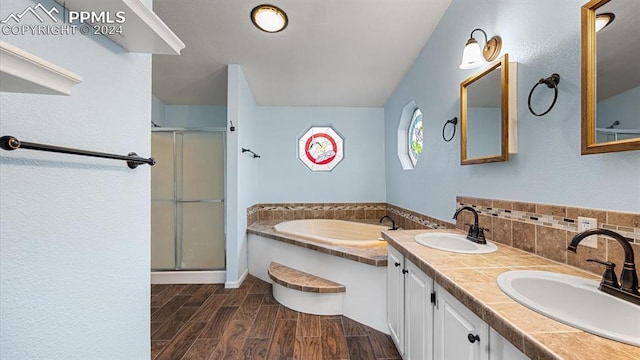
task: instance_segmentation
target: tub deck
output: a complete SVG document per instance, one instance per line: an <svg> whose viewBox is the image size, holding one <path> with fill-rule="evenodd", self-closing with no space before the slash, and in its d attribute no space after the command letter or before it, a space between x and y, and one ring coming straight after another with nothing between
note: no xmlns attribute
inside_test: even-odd
<svg viewBox="0 0 640 360"><path fill-rule="evenodd" d="M269 266L274 262L287 266L297 271L307 273L343 285L346 292L338 293L309 293L287 288L274 282L274 290L280 293L275 298L286 299L288 306L295 310L313 314L341 314L388 335L386 316L387 241L383 241L371 246L350 246L323 244L290 235L284 235L276 232L273 225L282 221L259 221L249 225L247 238L248 266L250 274L268 282L273 282L268 273Z"/></svg>
<svg viewBox="0 0 640 360"><path fill-rule="evenodd" d="M247 229L247 233L261 236L297 246L339 257L365 264L380 267L387 267L387 241L380 241L379 245L372 245L365 247L337 245L332 245L313 241L291 235L287 235L276 232L273 226L281 222L281 220L261 220L251 224ZM365 220L362 222L371 223L377 223L377 220Z"/></svg>

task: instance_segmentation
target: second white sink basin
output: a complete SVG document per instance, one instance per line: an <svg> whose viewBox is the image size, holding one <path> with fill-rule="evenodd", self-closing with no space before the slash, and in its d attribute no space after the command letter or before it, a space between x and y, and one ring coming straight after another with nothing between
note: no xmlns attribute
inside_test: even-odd
<svg viewBox="0 0 640 360"><path fill-rule="evenodd" d="M463 235L441 232L432 232L420 234L415 236L415 240L422 245L432 248L452 252L474 254L490 253L497 250L497 246L491 243L481 244L476 243L469 240Z"/></svg>
<svg viewBox="0 0 640 360"><path fill-rule="evenodd" d="M507 295L523 305L533 310L570 326L607 338L640 347L640 307L629 302L617 298L598 290L599 282L575 276L551 272L527 270L505 272L497 277L497 283L501 290Z"/></svg>

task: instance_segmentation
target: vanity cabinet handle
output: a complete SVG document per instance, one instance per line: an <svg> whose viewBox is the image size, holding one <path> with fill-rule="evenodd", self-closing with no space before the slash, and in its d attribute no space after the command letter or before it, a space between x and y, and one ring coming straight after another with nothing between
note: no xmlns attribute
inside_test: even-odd
<svg viewBox="0 0 640 360"><path fill-rule="evenodd" d="M480 340L479 335L474 335L470 333L469 332L467 339L468 339L470 343L475 343L477 341L479 342Z"/></svg>
<svg viewBox="0 0 640 360"><path fill-rule="evenodd" d="M394 263L395 267L399 267L401 264L398 262L396 262Z"/></svg>
<svg viewBox="0 0 640 360"><path fill-rule="evenodd" d="M408 273L409 271L405 269L403 269L402 272L404 274Z"/></svg>

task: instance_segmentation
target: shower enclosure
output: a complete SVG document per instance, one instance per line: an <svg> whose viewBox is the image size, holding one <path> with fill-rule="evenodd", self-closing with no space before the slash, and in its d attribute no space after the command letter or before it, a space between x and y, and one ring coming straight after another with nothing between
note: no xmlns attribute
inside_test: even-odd
<svg viewBox="0 0 640 360"><path fill-rule="evenodd" d="M225 270L224 193L224 131L214 131L162 129L152 131L152 155L157 161L151 172L151 271L216 270Z"/></svg>

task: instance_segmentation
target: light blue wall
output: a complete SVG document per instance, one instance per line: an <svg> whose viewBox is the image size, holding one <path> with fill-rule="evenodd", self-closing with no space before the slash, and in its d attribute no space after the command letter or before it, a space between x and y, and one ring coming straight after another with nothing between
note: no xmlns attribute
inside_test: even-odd
<svg viewBox="0 0 640 360"><path fill-rule="evenodd" d="M166 113L165 109L166 105L158 98L152 95L152 107L151 111L152 117L152 122L161 127L165 122Z"/></svg>
<svg viewBox="0 0 640 360"><path fill-rule="evenodd" d="M208 106L186 105L166 105L158 97L152 96L152 118L155 123L163 127L188 128L225 127L227 122L227 106Z"/></svg>
<svg viewBox="0 0 640 360"><path fill-rule="evenodd" d="M254 160L245 154L241 154L241 147L253 142L253 138L256 132L253 126L255 117L256 105L247 81L240 65L228 65L228 89L227 98L228 105L227 120L232 121L237 131L227 131L226 200L226 230L227 242L226 246L227 258L227 286L236 287L243 274L247 269L247 258L246 209L255 203L256 179L256 164Z"/></svg>
<svg viewBox="0 0 640 360"><path fill-rule="evenodd" d="M384 163L383 108L318 108L296 107L265 107L257 106L248 83L239 65L229 65L227 119L234 122L236 132L227 131L227 285L233 286L247 268L246 251L246 209L256 203L283 202L357 202L384 201L385 192ZM312 125L333 125L336 130L345 137L345 158L331 173L312 173L296 158L297 138ZM241 152L241 148L248 148L259 154L261 158L253 158L250 154Z"/></svg>
<svg viewBox="0 0 640 360"><path fill-rule="evenodd" d="M260 154L261 158L256 160L258 171L255 179L257 183L256 202L260 203L301 202L370 202L385 201L384 150L384 113L382 108L320 108L298 107L258 107L256 117L253 123L255 136L252 142L242 143L242 147L248 147ZM344 137L345 157L331 172L311 172L297 157L297 139L312 125L322 126L331 124L335 130Z"/></svg>
<svg viewBox="0 0 640 360"><path fill-rule="evenodd" d="M615 120L620 121L620 125L615 128L624 129L640 129L640 86L639 86L597 103L596 108L596 117L597 127L609 127Z"/></svg>
<svg viewBox="0 0 640 360"><path fill-rule="evenodd" d="M150 253L150 168L145 165L133 170L120 161L24 150L0 151L0 359L148 359L150 355L149 335L150 329ZM1 36L3 40L82 76L83 82L73 87L71 96L0 93L0 134L13 135L22 140L120 154L134 151L144 157L150 154L151 87L151 55L130 54L106 38L80 34L52 36ZM36 2L26 0L2 1L0 16L3 20L9 13L21 12ZM41 0L47 10L54 6L54 1Z"/></svg>
<svg viewBox="0 0 640 360"><path fill-rule="evenodd" d="M164 125L169 127L190 128L217 127L225 127L227 118L227 106L207 106L185 105L165 105L165 120Z"/></svg>
<svg viewBox="0 0 640 360"><path fill-rule="evenodd" d="M501 154L501 112L499 107L468 107L467 112L467 158L485 157L492 155L497 155Z"/></svg>
<svg viewBox="0 0 640 360"><path fill-rule="evenodd" d="M585 0L556 1L454 0L412 67L385 106L386 180L387 202L448 221L454 212L456 195L539 202L638 212L640 208L640 157L639 151L580 156L580 7ZM510 162L460 166L459 128L453 141L447 143L442 140L441 133L444 122L454 116L459 116L459 84L477 70L458 70L463 48L471 31L479 26L490 35L499 34L503 40L503 53L509 53L510 61L518 61L518 154L510 156ZM396 155L396 131L402 106L412 99L423 110L425 122L425 141L423 153L414 171L402 171ZM558 101L552 112L543 117L535 117L528 112L526 100L530 89L539 79L555 72L562 76ZM550 100L541 96L534 107L544 106Z"/></svg>

